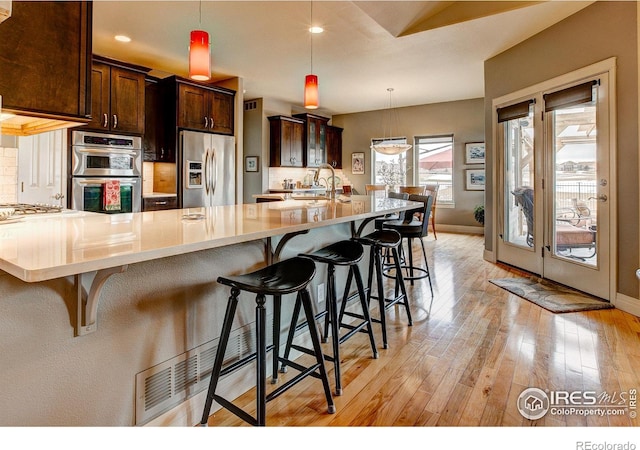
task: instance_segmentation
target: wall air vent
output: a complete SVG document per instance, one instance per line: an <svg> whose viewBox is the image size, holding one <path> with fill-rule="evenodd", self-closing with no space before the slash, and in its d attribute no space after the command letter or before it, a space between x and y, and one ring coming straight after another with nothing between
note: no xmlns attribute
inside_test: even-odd
<svg viewBox="0 0 640 450"><path fill-rule="evenodd" d="M244 102L244 111L249 111L257 109L257 101L255 100L250 100L252 101L248 101Z"/></svg>
<svg viewBox="0 0 640 450"><path fill-rule="evenodd" d="M136 374L136 425L142 425L156 418L207 388L217 350L219 337L195 348ZM235 362L255 351L255 332L253 324L248 324L232 332L225 356L225 365ZM273 317L269 314L268 321L272 322ZM268 344L271 344L271 336L268 336Z"/></svg>

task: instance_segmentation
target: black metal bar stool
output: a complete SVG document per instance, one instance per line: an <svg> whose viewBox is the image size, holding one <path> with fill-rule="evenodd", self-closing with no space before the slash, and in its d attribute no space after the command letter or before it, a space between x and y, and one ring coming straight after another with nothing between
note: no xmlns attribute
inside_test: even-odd
<svg viewBox="0 0 640 450"><path fill-rule="evenodd" d="M415 210L407 211L403 220L389 221L384 223L383 228L387 229L391 229L399 232L403 239L407 239L407 253L408 265L402 254L400 255L404 262L401 267L408 271L408 275L403 277L413 285L416 279L428 278L432 297L433 297L433 289L430 274L423 238L427 236L429 219L432 207L433 199L432 195L410 195L408 200L417 202L421 202L423 206ZM424 261L424 267L417 266L413 260L413 240L416 239L420 242ZM420 274L413 274L416 272Z"/></svg>
<svg viewBox="0 0 640 450"><path fill-rule="evenodd" d="M317 315L316 319L325 317L325 331L323 341L326 343L330 324L331 330L333 355L323 357L328 361L332 361L334 365L335 385L335 395L341 395L342 391L339 346L358 332L364 332L368 334L374 360L378 357L373 331L372 322L369 314L362 277L359 270L358 263L363 258L364 250L360 243L350 240L344 240L327 246L312 253L300 254L299 256L323 263L328 264L326 310ZM348 266L349 268L342 304L342 312L348 300L352 279L355 278L360 304L362 309L361 322L356 324L342 322L342 313L338 316L338 302L335 278L335 266ZM292 348L305 353L312 353L309 349L302 346L293 344L300 307L299 300L295 306L284 355L285 360L289 358L289 353ZM339 333L342 327L350 330L341 337ZM285 372L287 363L283 363L281 370Z"/></svg>
<svg viewBox="0 0 640 450"><path fill-rule="evenodd" d="M335 406L332 398L318 331L314 318L313 306L307 286L315 274L315 263L307 258L295 257L268 266L252 273L229 277L219 277L217 282L231 287L231 295L228 302L219 344L213 367L209 388L201 422L206 427L213 400L245 421L253 425L262 426L266 425L266 404L308 376L319 378L322 382L328 406L328 413L335 413ZM292 361L288 361L278 355L280 327L280 319L282 295L297 293L296 302L302 305L308 322L316 363L308 367L304 367ZM240 291L246 291L256 294L256 352L241 361L223 369L224 358L238 302ZM245 411L215 392L220 377L247 364L256 359L256 373L257 407L256 418ZM274 296L273 359L273 380L277 379L278 362L285 363L300 371L300 373L270 393L266 394L266 354L267 350L266 331L266 312L265 307L266 295Z"/></svg>
<svg viewBox="0 0 640 450"><path fill-rule="evenodd" d="M398 250L403 240L397 231L384 229L382 230L377 230L365 236L361 237L357 236L352 239L362 244L370 246L370 252L369 271L367 287L367 301L369 305L372 297L379 301L380 319L372 319L373 321L381 324L383 340L383 348L388 349L386 321L386 310L397 304L404 305L408 319L408 325L412 326L412 318L402 272L401 267L399 251ZM394 295L391 299L386 297L385 288L383 282L383 271L385 267L383 260L383 250L387 250L391 252L391 256L392 264L395 270L395 278ZM377 286L377 291L375 297L372 293L372 284L375 271Z"/></svg>

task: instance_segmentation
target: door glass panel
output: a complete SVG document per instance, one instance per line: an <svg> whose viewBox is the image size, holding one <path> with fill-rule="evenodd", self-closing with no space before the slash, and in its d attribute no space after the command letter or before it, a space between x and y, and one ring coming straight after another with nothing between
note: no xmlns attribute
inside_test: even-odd
<svg viewBox="0 0 640 450"><path fill-rule="evenodd" d="M597 191L596 136L597 132L596 121L596 107L594 101L574 107L557 109L549 113L552 119L553 139L552 137L554 177L553 201L555 216L553 231L554 254L559 257L569 259L589 265L597 265L596 245L597 239Z"/></svg>
<svg viewBox="0 0 640 450"><path fill-rule="evenodd" d="M504 241L522 247L533 247L535 241L534 224L534 136L533 115L529 114L528 116L510 120L503 122L505 135L505 190L504 233L503 237Z"/></svg>

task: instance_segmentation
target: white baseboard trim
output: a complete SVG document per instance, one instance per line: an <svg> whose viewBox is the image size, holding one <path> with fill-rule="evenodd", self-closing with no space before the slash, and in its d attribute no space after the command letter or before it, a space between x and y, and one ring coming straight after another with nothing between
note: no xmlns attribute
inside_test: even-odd
<svg viewBox="0 0 640 450"><path fill-rule="evenodd" d="M483 258L484 260L495 264L497 262L495 256L494 252L485 249L483 252Z"/></svg>
<svg viewBox="0 0 640 450"><path fill-rule="evenodd" d="M471 234L477 234L484 235L484 227L474 226L454 225L440 224L436 223L436 232L439 231L456 233Z"/></svg>
<svg viewBox="0 0 640 450"><path fill-rule="evenodd" d="M640 317L640 300L625 295L618 292L614 301L612 302L616 308L636 316Z"/></svg>

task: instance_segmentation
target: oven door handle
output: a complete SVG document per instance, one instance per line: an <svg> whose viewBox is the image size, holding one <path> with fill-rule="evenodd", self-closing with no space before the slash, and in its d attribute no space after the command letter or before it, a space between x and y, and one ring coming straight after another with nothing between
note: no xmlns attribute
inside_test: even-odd
<svg viewBox="0 0 640 450"><path fill-rule="evenodd" d="M132 149L124 149L114 148L106 149L89 147L76 147L76 152L80 154L94 154L103 156L114 155L126 155L136 157L140 152L140 150Z"/></svg>
<svg viewBox="0 0 640 450"><path fill-rule="evenodd" d="M109 181L119 181L120 185L129 186L137 185L139 181L137 177L127 178L88 178L74 177L74 182L80 185L85 186L93 186L102 185Z"/></svg>

